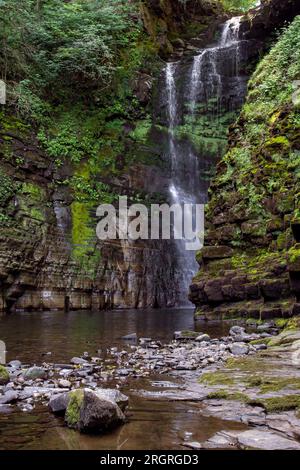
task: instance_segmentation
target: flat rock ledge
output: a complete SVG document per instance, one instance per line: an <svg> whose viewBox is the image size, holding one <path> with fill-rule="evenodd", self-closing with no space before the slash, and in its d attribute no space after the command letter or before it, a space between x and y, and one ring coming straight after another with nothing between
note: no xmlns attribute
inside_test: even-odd
<svg viewBox="0 0 300 470"><path fill-rule="evenodd" d="M245 450L249 449L256 450L300 450L300 443L281 436L277 433L262 430L250 429L252 430L241 431L221 431L217 433L208 440L202 444L197 442L190 442L185 443L185 446L190 448L197 449L237 449Z"/></svg>

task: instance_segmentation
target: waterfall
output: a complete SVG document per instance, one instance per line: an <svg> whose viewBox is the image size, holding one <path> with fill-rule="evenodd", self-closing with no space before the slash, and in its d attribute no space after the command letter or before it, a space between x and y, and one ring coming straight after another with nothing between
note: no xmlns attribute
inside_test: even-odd
<svg viewBox="0 0 300 470"><path fill-rule="evenodd" d="M191 112L194 113L196 104L196 100L197 96L200 77L201 77L202 63L206 53L205 49L199 55L195 56L193 63L191 77L190 92Z"/></svg>
<svg viewBox="0 0 300 470"><path fill-rule="evenodd" d="M175 77L176 68L177 64L175 63L168 63L166 67L166 86L168 97L168 106L169 128L169 132L173 134L175 125L176 124L177 110L176 90Z"/></svg>
<svg viewBox="0 0 300 470"><path fill-rule="evenodd" d="M168 140L171 165L171 179L169 189L170 199L172 204L180 204L183 208L183 204L196 204L193 192L187 191L183 186L185 178L184 172L182 169L181 160L183 156L176 142L175 130L176 126L179 122L176 83L175 77L177 68L177 63L167 63L165 70L165 80L167 96L168 132ZM174 244L176 252L178 276L177 277L179 282L178 289L180 292L178 305L183 306L192 306L187 297L188 287L191 280L197 269L197 264L195 260L195 252L185 250L185 240L175 239ZM197 158L190 152L185 156L187 157L189 169L193 171L193 174L197 173ZM174 228L174 238L177 235Z"/></svg>
<svg viewBox="0 0 300 470"><path fill-rule="evenodd" d="M220 47L227 47L237 42L238 42L239 38L240 22L241 24L241 17L234 17L226 22L223 28L223 29L220 42Z"/></svg>
<svg viewBox="0 0 300 470"><path fill-rule="evenodd" d="M220 39L216 45L200 50L193 60L185 86L184 93L187 100L187 112L183 112L181 87L177 86L178 78L183 81L181 74L181 62L167 63L165 69L165 86L167 102L168 140L168 157L170 164L171 175L169 189L170 200L172 204L204 204L203 195L207 187L200 183L202 177L200 165L202 155L198 153L193 144L188 145L177 136L177 127L188 122L192 129L198 124L199 116L197 104L201 104L201 117L205 120L209 114L215 120L213 126L217 124L223 105L224 92L229 101L234 100L233 108L237 108L242 100L245 87L243 79L239 78L240 50L239 32L241 17L236 17L226 22L223 26ZM174 240L178 273L181 304L187 304L187 293L189 284L198 267L195 258L195 252L186 250L184 240ZM230 80L230 93L228 93L228 80ZM203 110L203 106L207 108L207 112ZM210 135L212 130L208 129Z"/></svg>

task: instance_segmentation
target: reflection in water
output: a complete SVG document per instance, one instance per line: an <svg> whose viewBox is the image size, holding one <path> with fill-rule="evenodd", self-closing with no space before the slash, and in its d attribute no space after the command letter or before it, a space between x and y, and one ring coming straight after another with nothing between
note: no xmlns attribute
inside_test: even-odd
<svg viewBox="0 0 300 470"><path fill-rule="evenodd" d="M25 413L14 410L9 413L0 412L0 449L95 449L99 450L114 449L143 449L147 450L166 449L182 449L181 445L184 439L205 440L221 429L240 429L244 426L201 416L201 404L185 402L168 402L167 407L165 401L153 400L138 396L138 390L161 390L162 381L178 383L179 379L162 375L145 379L132 379L121 388L130 398L130 415L128 423L113 432L103 436L91 436L83 435L64 427L62 419L49 414L45 407L36 408L30 413ZM174 330L194 329L193 311L189 309L182 310L138 310L99 312L71 312L67 314L61 312L21 313L0 317L0 338L6 341L8 352L8 360L17 358L32 363L40 363L45 359L41 353L52 351L51 362L67 362L73 356L88 351L93 355L99 347L103 349L113 346L124 347L124 342L121 337L135 331L139 337L150 337L164 341L172 340ZM219 336L227 333L228 327L222 324L199 326L197 328L214 336Z"/></svg>
<svg viewBox="0 0 300 470"><path fill-rule="evenodd" d="M43 361L42 353L52 352L51 362L65 362L75 355L80 355L85 351L95 354L97 349L123 345L121 337L134 332L140 337L150 337L166 342L172 340L174 331L191 329L195 328L192 309L180 309L148 310L135 310L94 312L80 311L66 313L62 312L42 312L18 313L0 317L0 339L5 340L8 353L7 360L18 359L25 361L37 363ZM221 335L226 334L226 326L209 325L197 326L198 330L206 331L215 335Z"/></svg>

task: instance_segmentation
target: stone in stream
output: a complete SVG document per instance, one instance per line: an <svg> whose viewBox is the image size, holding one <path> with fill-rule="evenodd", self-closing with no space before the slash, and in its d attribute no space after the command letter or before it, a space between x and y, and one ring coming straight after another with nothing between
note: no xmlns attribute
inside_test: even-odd
<svg viewBox="0 0 300 470"><path fill-rule="evenodd" d="M2 365L0 365L0 385L6 385L10 380L10 378L8 370Z"/></svg>
<svg viewBox="0 0 300 470"><path fill-rule="evenodd" d="M47 372L44 368L35 366L31 367L24 372L23 376L25 380L26 380L45 379L47 376Z"/></svg>
<svg viewBox="0 0 300 470"><path fill-rule="evenodd" d="M201 445L203 449L245 449L268 450L300 450L300 444L297 442L284 437L274 432L261 430L251 429L252 430L241 431L222 431L217 433L211 438Z"/></svg>
<svg viewBox="0 0 300 470"><path fill-rule="evenodd" d="M70 388L71 386L71 382L65 379L59 379L58 382L58 386L61 388Z"/></svg>
<svg viewBox="0 0 300 470"><path fill-rule="evenodd" d="M95 391L95 392L99 398L107 399L114 402L119 406L122 411L124 411L127 406L129 401L128 397L116 389L104 389L100 388L96 390Z"/></svg>
<svg viewBox="0 0 300 470"><path fill-rule="evenodd" d="M211 339L209 335L207 334L202 334L198 336L197 336L195 340L200 343L201 342L210 342Z"/></svg>
<svg viewBox="0 0 300 470"><path fill-rule="evenodd" d="M17 401L18 400L19 394L17 391L9 390L4 395L0 397L0 404L3 404L1 405L12 403Z"/></svg>
<svg viewBox="0 0 300 470"><path fill-rule="evenodd" d="M249 346L243 343L233 343L233 344L229 346L229 348L232 354L237 356L242 355L248 354L249 350Z"/></svg>
<svg viewBox="0 0 300 470"><path fill-rule="evenodd" d="M121 338L122 340L131 341L137 341L137 334L135 333L130 334L126 335Z"/></svg>
<svg viewBox="0 0 300 470"><path fill-rule="evenodd" d="M8 365L10 367L14 369L19 369L23 366L22 365L21 361L17 360L13 360L9 362Z"/></svg>
<svg viewBox="0 0 300 470"><path fill-rule="evenodd" d="M88 361L85 359L78 357L73 357L70 361L71 364L77 365L81 365L88 364Z"/></svg>
<svg viewBox="0 0 300 470"><path fill-rule="evenodd" d="M199 332L192 331L188 330L183 330L185 331L175 331L174 334L174 339L177 340L181 341L188 340L194 340L199 336Z"/></svg>
<svg viewBox="0 0 300 470"><path fill-rule="evenodd" d="M246 449L250 448L262 450L300 450L300 443L286 438L279 435L273 432L268 431L252 430L248 430L237 434L238 443L240 447Z"/></svg>
<svg viewBox="0 0 300 470"><path fill-rule="evenodd" d="M117 403L105 397L105 398L96 392L88 389L78 389L69 393L69 400L65 416L65 422L70 427L86 433L90 432L94 433L96 432L100 433L112 429L125 422L125 417Z"/></svg>
<svg viewBox="0 0 300 470"><path fill-rule="evenodd" d="M63 393L56 396L52 397L49 402L48 405L51 411L56 414L60 414L60 413L64 414L68 405L69 399L69 393Z"/></svg>
<svg viewBox="0 0 300 470"><path fill-rule="evenodd" d="M245 328L244 328L236 325L232 327L231 326L229 333L230 336L243 335L245 334Z"/></svg>

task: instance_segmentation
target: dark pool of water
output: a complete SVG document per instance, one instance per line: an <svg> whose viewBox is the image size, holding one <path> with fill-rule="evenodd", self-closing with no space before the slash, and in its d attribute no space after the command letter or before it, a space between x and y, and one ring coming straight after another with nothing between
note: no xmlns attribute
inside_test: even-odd
<svg viewBox="0 0 300 470"><path fill-rule="evenodd" d="M6 343L7 355L7 360L18 359L29 362L37 362L43 361L42 354L52 352L51 362L67 361L75 355L81 355L85 350L94 355L96 350L124 344L122 337L131 333L137 333L138 337L149 337L166 342L172 340L174 331L181 330L193 330L207 332L213 336L219 336L227 333L229 327L224 323L210 324L195 324L193 316L193 309L155 309L153 310L119 310L98 312L80 311L66 313L62 312L43 312L17 313L0 317L0 339Z"/></svg>
<svg viewBox="0 0 300 470"><path fill-rule="evenodd" d="M201 404L185 402L167 402L156 400L150 400L139 395L139 390L154 390L152 381L170 381L177 382L181 379L167 376L160 376L147 379L133 379L121 389L129 395L130 401L128 423L113 432L103 436L91 436L83 435L64 427L62 418L57 418L50 414L45 407L37 407L30 413L23 413L14 408L10 413L0 413L0 449L80 449L84 450L141 449L149 450L166 449L181 449L184 439L203 441L222 429L244 429L243 425L222 421L218 419L206 417L201 414ZM71 312L67 314L60 312L28 313L18 313L7 316L0 317L0 338L6 342L9 360L17 358L28 363L39 363L44 360L43 353L52 351L51 362L68 362L73 355L80 355L85 350L93 354L97 349L125 345L121 337L135 331L139 337L143 336L168 341L172 339L174 330L195 329L209 333L212 337L227 334L228 326L223 324L212 324L194 325L193 310L180 310L138 310L95 312Z"/></svg>

